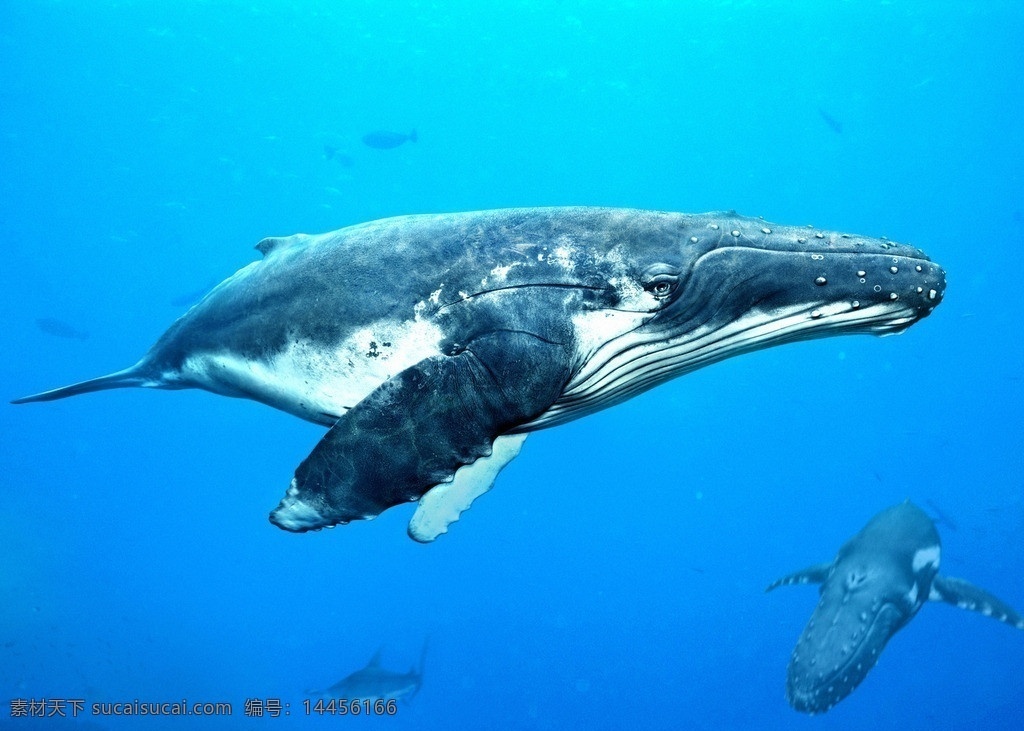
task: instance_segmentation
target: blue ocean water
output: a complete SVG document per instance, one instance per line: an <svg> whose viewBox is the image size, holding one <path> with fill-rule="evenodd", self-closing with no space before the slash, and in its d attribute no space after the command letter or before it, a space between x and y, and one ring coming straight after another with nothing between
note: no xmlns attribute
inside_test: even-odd
<svg viewBox="0 0 1024 731"><path fill-rule="evenodd" d="M411 509L395 508L374 521L308 535L285 534L265 519L323 429L260 405L196 392L115 391L35 406L0 406L0 728L274 728L278 727L704 729L1019 728L1024 706L1024 633L946 605L930 605L893 640L863 685L827 715L810 719L790 709L782 693L789 654L817 599L813 587L762 592L776 576L825 560L878 510L906 498L944 512L942 572L969 579L1024 610L1024 362L1017 261L1024 250L1023 8L1019 3L754 1L683 2L111 1L12 0L0 4L0 349L0 381L9 399L133 364L196 294L259 256L251 247L264 236L324 231L386 215L520 206L586 204L689 211L724 210L912 241L948 270L947 300L929 318L895 339L855 336L788 345L723 362L582 420L539 434L449 534L424 547L404 536ZM386 668L408 670L429 636L423 688L391 718L320 718L302 713L303 691L329 685L365 664L379 648ZM230 701L233 714L216 719L102 718L88 714L92 701ZM12 719L13 699L85 699L78 721ZM248 698L290 701L288 718L246 718ZM377 150L361 140L375 129L417 134L417 141Z"/></svg>

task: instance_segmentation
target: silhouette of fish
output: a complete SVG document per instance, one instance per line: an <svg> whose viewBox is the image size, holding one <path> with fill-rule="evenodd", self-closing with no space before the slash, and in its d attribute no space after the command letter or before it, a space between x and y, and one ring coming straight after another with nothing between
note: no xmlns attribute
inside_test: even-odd
<svg viewBox="0 0 1024 731"><path fill-rule="evenodd" d="M926 502L934 514L934 516L930 516L936 524L940 523L946 525L950 530L955 531L959 528L957 525L935 502L930 499L926 499Z"/></svg>
<svg viewBox="0 0 1024 731"><path fill-rule="evenodd" d="M89 333L78 329L68 323L58 319L46 317L47 318L38 318L34 321L39 330L49 335L70 339L85 340L89 338Z"/></svg>
<svg viewBox="0 0 1024 731"><path fill-rule="evenodd" d="M820 108L818 110L819 114L825 123L836 133L841 135L843 127L841 122Z"/></svg>
<svg viewBox="0 0 1024 731"><path fill-rule="evenodd" d="M350 674L328 688L317 691L307 691L308 696L325 700L400 700L413 697L421 687L424 663L427 651L427 644L425 641L421 654L419 666L411 668L408 673L395 672L383 668L380 663L380 650L373 656L366 666Z"/></svg>
<svg viewBox="0 0 1024 731"><path fill-rule="evenodd" d="M395 148L407 142L417 142L417 134L414 128L409 134L405 134L384 130L378 130L370 132L362 137L362 142L369 147L382 150Z"/></svg>
<svg viewBox="0 0 1024 731"><path fill-rule="evenodd" d="M206 286L175 297L170 300L169 304L174 307L187 307L196 303L216 285L216 281L211 281Z"/></svg>
<svg viewBox="0 0 1024 731"><path fill-rule="evenodd" d="M335 161L343 167L350 167L354 165L354 160L351 156L344 152L334 145L324 144L323 147L325 159Z"/></svg>

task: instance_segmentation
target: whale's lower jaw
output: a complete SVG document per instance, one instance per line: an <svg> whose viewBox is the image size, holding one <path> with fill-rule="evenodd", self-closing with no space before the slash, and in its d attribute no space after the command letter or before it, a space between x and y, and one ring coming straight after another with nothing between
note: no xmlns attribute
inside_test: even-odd
<svg viewBox="0 0 1024 731"><path fill-rule="evenodd" d="M921 318L919 311L913 308L889 303L864 306L843 301L834 303L819 301L771 311L756 310L715 327L703 327L680 333L668 331L636 329L603 344L583 366L554 405L530 423L518 427L519 432L554 426L621 402L671 379L734 356L782 344L843 334L864 333L880 335L897 334Z"/></svg>
<svg viewBox="0 0 1024 731"><path fill-rule="evenodd" d="M789 665L786 692L789 703L796 710L811 714L826 712L853 692L875 665L887 642L905 622L906 616L894 604L886 603L873 612L866 610L844 611L831 619L819 616L827 607L820 608L811 619L794 651Z"/></svg>

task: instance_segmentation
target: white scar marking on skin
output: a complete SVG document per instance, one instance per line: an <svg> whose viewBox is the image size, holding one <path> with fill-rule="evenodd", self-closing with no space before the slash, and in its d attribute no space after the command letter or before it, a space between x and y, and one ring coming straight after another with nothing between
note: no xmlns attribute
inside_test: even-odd
<svg viewBox="0 0 1024 731"><path fill-rule="evenodd" d="M912 569L914 573L919 573L925 566L931 566L937 569L939 567L940 555L940 548L937 544L936 545L920 549L914 554L912 561Z"/></svg>

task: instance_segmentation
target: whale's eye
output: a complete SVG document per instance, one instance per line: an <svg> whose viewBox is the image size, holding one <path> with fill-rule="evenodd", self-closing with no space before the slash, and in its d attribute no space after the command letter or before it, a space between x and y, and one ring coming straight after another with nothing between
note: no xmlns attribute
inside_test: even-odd
<svg viewBox="0 0 1024 731"><path fill-rule="evenodd" d="M666 273L660 273L649 277L644 285L644 289L651 293L656 299L666 299L674 292L678 283L678 276Z"/></svg>
<svg viewBox="0 0 1024 731"><path fill-rule="evenodd" d="M656 296L663 297L668 295L671 291L671 283L667 281L659 281L651 285L651 290Z"/></svg>

